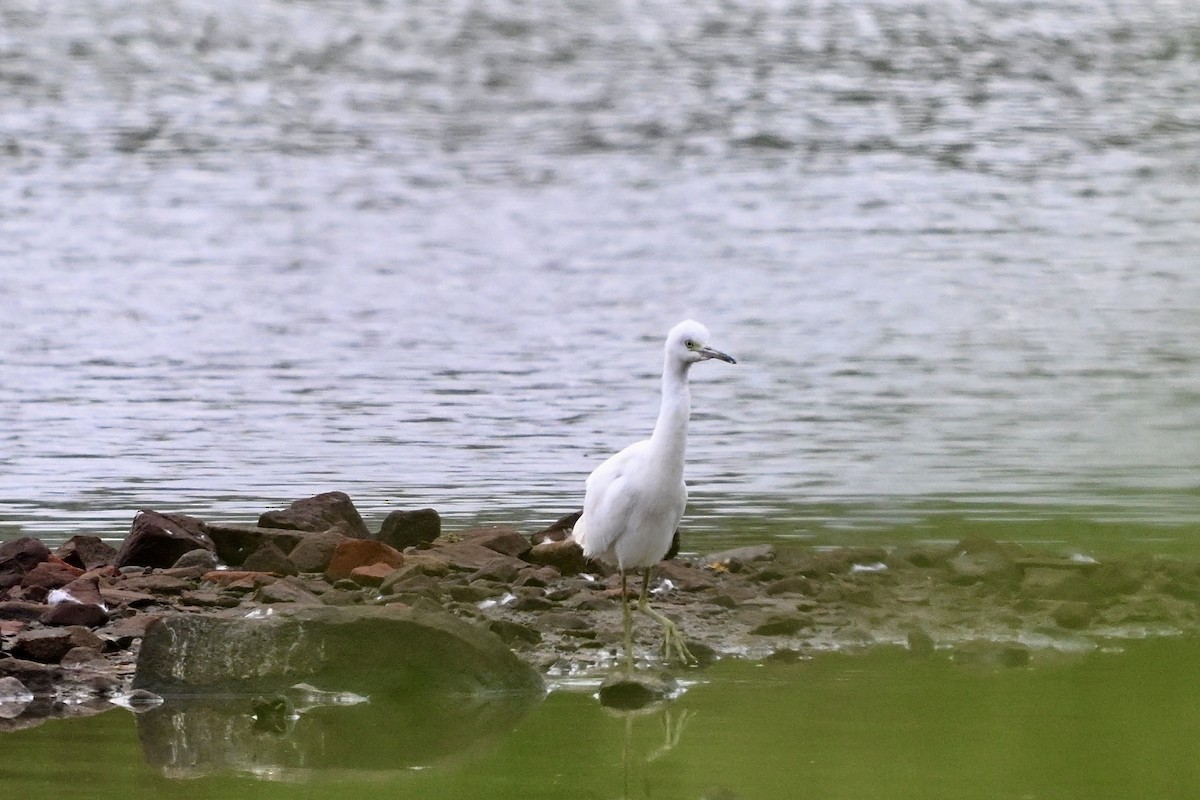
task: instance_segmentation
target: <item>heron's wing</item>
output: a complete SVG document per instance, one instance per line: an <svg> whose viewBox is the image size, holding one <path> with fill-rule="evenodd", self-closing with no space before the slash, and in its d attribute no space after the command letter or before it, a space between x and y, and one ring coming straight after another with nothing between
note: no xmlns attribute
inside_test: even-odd
<svg viewBox="0 0 1200 800"><path fill-rule="evenodd" d="M630 446L612 456L595 469L587 479L583 515L576 524L573 536L589 557L600 555L609 550L621 534L626 530L636 498L636 493L631 491L628 484L633 466L640 452L649 443L644 441Z"/></svg>

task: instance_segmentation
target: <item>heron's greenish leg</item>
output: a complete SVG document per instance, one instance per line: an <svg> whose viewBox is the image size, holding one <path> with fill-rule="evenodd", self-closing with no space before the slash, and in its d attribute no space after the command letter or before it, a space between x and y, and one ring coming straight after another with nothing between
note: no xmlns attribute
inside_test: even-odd
<svg viewBox="0 0 1200 800"><path fill-rule="evenodd" d="M656 620L664 629L664 639L662 647L663 657L668 660L676 656L684 664L695 663L697 660L688 649L678 628L669 618L651 608L648 601L648 591L651 569L647 568L643 576L643 582L638 606L638 610Z"/></svg>

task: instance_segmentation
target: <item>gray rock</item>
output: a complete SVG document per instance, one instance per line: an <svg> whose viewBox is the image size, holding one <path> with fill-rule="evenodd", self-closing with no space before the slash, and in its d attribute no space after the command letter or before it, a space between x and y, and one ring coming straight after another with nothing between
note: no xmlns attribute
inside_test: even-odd
<svg viewBox="0 0 1200 800"><path fill-rule="evenodd" d="M496 635L462 620L427 602L412 606L319 606L291 608L266 617L178 615L165 616L147 629L139 655L133 686L164 694L175 692L252 692L277 690L300 682L307 682L329 691L384 692L392 695L471 694L498 691L541 692L541 679L533 669L519 660Z"/></svg>
<svg viewBox="0 0 1200 800"><path fill-rule="evenodd" d="M208 571L216 568L219 562L215 552L200 548L189 551L180 556L172 565L172 569L182 569L201 568Z"/></svg>
<svg viewBox="0 0 1200 800"><path fill-rule="evenodd" d="M344 533L352 538L371 539L371 535L349 496L342 492L335 491L320 494L292 502L287 509L268 511L260 516L258 526L262 528L279 528L299 531L322 532L344 523Z"/></svg>
<svg viewBox="0 0 1200 800"><path fill-rule="evenodd" d="M130 533L125 539L115 558L114 564L119 567L142 566L169 568L185 553L196 548L214 550L213 542L204 531L204 524L201 520L182 514L166 514L144 509L135 516Z"/></svg>
<svg viewBox="0 0 1200 800"><path fill-rule="evenodd" d="M332 530L306 535L292 550L288 556L300 572L315 573L323 573L328 567L334 553L338 546L347 538L337 531Z"/></svg>
<svg viewBox="0 0 1200 800"><path fill-rule="evenodd" d="M441 535L441 520L437 510L430 508L426 508L410 511L392 511L383 521L379 536L379 540L401 551L407 547L431 543Z"/></svg>
<svg viewBox="0 0 1200 800"><path fill-rule="evenodd" d="M502 583L511 583L515 581L521 569L518 563L512 559L501 557L488 562L482 566L468 577L468 581L480 580L495 581Z"/></svg>
<svg viewBox="0 0 1200 800"><path fill-rule="evenodd" d="M776 555L774 546L767 544L740 547L711 554L703 559L706 564L717 564L728 565L732 563L745 564L757 561L773 561Z"/></svg>

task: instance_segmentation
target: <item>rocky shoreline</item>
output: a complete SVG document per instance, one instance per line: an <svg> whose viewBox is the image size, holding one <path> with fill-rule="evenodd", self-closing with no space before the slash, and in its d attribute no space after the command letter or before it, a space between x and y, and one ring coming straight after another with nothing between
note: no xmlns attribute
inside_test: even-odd
<svg viewBox="0 0 1200 800"><path fill-rule="evenodd" d="M568 536L576 514L530 536L505 526L444 533L433 509L393 512L373 534L345 494L332 491L262 515L255 526L216 525L186 515L141 511L119 550L94 537L75 536L54 552L29 537L0 544L0 731L26 727L55 716L87 714L154 699L133 688L139 651L146 629L159 618L177 614L234 616L318 606L413 606L431 603L491 631L551 682L607 673L617 665L621 636L618 576L607 566L587 561ZM1016 545L970 537L945 547L839 548L755 546L662 562L652 584L655 607L677 620L700 663L726 657L801 660L815 653L881 647L906 648L915 657L940 657L996 667L1018 667L1067 653L1088 652L1107 640L1200 633L1200 563L1147 557L1097 561L1084 556L1029 552ZM636 620L636 646L642 666L657 665L658 627L647 619Z"/></svg>

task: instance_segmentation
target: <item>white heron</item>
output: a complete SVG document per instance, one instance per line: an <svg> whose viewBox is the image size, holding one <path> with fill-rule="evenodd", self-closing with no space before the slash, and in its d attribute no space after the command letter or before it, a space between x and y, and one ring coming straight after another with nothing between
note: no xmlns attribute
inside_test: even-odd
<svg viewBox="0 0 1200 800"><path fill-rule="evenodd" d="M690 404L688 377L691 365L711 359L737 363L732 357L709 346L709 331L699 323L688 319L671 329L665 342L660 411L651 438L628 446L605 461L587 478L583 512L571 534L586 556L615 564L620 571L626 668L632 668L632 613L626 595L627 571L642 570L644 576L637 610L661 623L664 631L663 655L667 658L677 657L685 663L693 660L675 623L649 606L647 595L651 568L667 554L687 502L687 490L683 477Z"/></svg>

